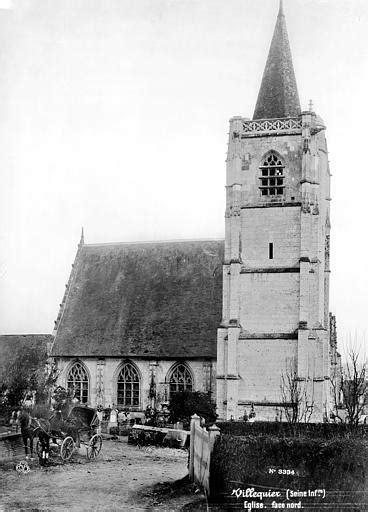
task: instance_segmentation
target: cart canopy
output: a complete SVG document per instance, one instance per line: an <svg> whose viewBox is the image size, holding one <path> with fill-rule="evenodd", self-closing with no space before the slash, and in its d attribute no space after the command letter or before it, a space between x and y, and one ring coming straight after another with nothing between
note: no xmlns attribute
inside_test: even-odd
<svg viewBox="0 0 368 512"><path fill-rule="evenodd" d="M69 413L68 418L77 428L90 427L94 425L96 420L96 410L92 408L84 406L74 406Z"/></svg>

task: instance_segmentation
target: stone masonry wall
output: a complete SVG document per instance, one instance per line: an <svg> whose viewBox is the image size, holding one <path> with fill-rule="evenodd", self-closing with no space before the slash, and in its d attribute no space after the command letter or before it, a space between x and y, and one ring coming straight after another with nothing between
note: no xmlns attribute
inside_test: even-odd
<svg viewBox="0 0 368 512"><path fill-rule="evenodd" d="M121 360L114 358L107 358L103 359L91 358L83 358L77 360L82 362L88 373L89 377L89 404L95 407L98 403L102 403L105 407L117 404L117 379L121 366L127 359ZM140 376L140 409L145 410L147 406L151 404L149 397L149 393L152 371L155 377L157 397L157 402L162 402L169 399L168 386L166 382L172 368L176 362L168 360L152 361L137 358L133 358L128 360L136 365ZM207 392L211 392L213 400L216 396L216 365L214 361L207 361L196 360L184 362L192 373L193 379L193 387L195 391ZM77 359L59 358L58 363L59 375L57 384L67 388L67 378L70 367ZM99 379L99 372L98 368L102 366L101 377ZM100 401L98 398L100 392Z"/></svg>
<svg viewBox="0 0 368 512"><path fill-rule="evenodd" d="M281 402L281 373L286 373L290 365L290 362L296 355L297 340L269 339L240 339L238 342L238 354L239 374L241 377L239 381L239 392L238 401L241 405L242 402Z"/></svg>
<svg viewBox="0 0 368 512"><path fill-rule="evenodd" d="M299 273L250 273L252 274L241 274L241 289L242 299L240 305L241 310L240 315L240 322L245 332L254 333L290 333L298 328L299 312ZM277 344L273 344L274 349L278 350Z"/></svg>
<svg viewBox="0 0 368 512"><path fill-rule="evenodd" d="M275 267L293 267L299 265L300 251L300 209L297 207L283 207L281 208L269 208L243 209L241 220L242 252L241 251L242 260L245 266L250 268ZM269 259L269 243L273 243L273 259Z"/></svg>

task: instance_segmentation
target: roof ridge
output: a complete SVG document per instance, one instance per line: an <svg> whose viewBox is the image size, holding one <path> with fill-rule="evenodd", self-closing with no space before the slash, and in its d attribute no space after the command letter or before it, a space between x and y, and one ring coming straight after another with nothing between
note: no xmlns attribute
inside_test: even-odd
<svg viewBox="0 0 368 512"><path fill-rule="evenodd" d="M84 244L83 247L95 247L104 246L123 245L156 244L161 244L189 242L195 242L224 241L224 238L201 238L197 239L183 239L161 240L135 241L121 242L112 242L92 243Z"/></svg>
<svg viewBox="0 0 368 512"><path fill-rule="evenodd" d="M7 337L22 337L39 336L52 336L52 333L31 333L27 334L25 333L21 333L19 334L0 334L0 338Z"/></svg>

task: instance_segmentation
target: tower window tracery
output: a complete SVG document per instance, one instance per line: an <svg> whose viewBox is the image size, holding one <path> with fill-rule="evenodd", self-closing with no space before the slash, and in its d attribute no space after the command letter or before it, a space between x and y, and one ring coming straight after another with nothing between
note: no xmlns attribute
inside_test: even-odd
<svg viewBox="0 0 368 512"><path fill-rule="evenodd" d="M70 368L68 375L67 381L67 385L68 391L70 391L75 399L79 400L80 403L88 403L89 381L86 369L84 367L81 363L77 362Z"/></svg>
<svg viewBox="0 0 368 512"><path fill-rule="evenodd" d="M285 176L284 171L284 166L280 158L275 152L271 152L271 153L267 155L263 161L262 165L260 166L261 176L259 177L261 194L263 196L282 196L284 193L284 180Z"/></svg>

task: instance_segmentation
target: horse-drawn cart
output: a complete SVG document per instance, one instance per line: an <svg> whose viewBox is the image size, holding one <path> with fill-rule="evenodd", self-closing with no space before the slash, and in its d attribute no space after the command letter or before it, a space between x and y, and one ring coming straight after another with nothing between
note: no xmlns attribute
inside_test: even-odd
<svg viewBox="0 0 368 512"><path fill-rule="evenodd" d="M51 448L55 449L57 445L60 457L64 461L68 461L74 453L75 449L80 447L81 444L86 446L87 456L90 459L95 459L98 455L102 447L102 436L97 432L98 420L96 410L86 406L73 406L68 415L63 418L52 417L46 429L40 425L41 430L54 442ZM43 445L39 435L39 439L37 443L37 452L40 457L42 455Z"/></svg>

